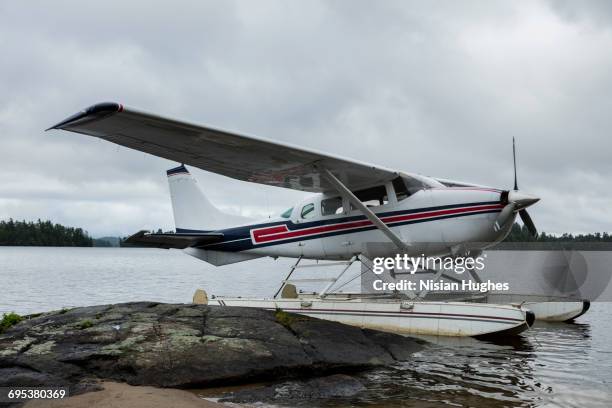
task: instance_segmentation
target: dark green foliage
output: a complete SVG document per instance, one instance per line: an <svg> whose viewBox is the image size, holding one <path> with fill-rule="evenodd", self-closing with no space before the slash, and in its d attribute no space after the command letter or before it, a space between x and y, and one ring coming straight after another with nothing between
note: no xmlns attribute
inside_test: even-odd
<svg viewBox="0 0 612 408"><path fill-rule="evenodd" d="M7 314L3 314L3 318L0 322L0 333L4 332L4 331L23 320L23 317L15 313L12 312Z"/></svg>
<svg viewBox="0 0 612 408"><path fill-rule="evenodd" d="M89 328L93 326L93 322L90 320L85 320L83 321L82 321L77 324L77 328L81 330Z"/></svg>
<svg viewBox="0 0 612 408"><path fill-rule="evenodd" d="M277 322L286 327L289 328L297 321L304 320L299 315L291 314L293 313L288 313L280 309L276 309L275 314L275 318Z"/></svg>
<svg viewBox="0 0 612 408"><path fill-rule="evenodd" d="M80 228L66 227L59 224L54 224L50 221L41 221L40 219L36 222L16 221L10 219L7 221L0 221L0 246L67 246L90 247L93 245L93 239L84 231Z"/></svg>
<svg viewBox="0 0 612 408"><path fill-rule="evenodd" d="M525 226L522 226L517 223L514 223L511 231L504 241L505 242L612 242L612 236L606 232L602 233L578 234L576 235L565 233L559 236L550 235L543 232L536 237L532 237Z"/></svg>

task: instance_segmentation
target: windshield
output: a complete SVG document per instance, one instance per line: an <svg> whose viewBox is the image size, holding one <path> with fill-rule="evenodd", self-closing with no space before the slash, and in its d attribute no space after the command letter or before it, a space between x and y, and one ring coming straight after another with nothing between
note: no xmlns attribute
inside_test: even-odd
<svg viewBox="0 0 612 408"><path fill-rule="evenodd" d="M293 207L290 208L281 214L281 217L284 218L290 218L291 215L293 210Z"/></svg>

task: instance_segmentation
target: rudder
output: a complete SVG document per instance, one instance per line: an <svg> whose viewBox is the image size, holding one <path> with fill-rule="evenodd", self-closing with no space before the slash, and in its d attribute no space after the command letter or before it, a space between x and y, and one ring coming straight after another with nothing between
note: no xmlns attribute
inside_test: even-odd
<svg viewBox="0 0 612 408"><path fill-rule="evenodd" d="M197 180L193 177L185 166L182 164L179 166L166 171L167 173L176 232L203 231L210 231L238 225L249 220L246 217L236 216L224 213L215 207L206 197L197 184Z"/></svg>

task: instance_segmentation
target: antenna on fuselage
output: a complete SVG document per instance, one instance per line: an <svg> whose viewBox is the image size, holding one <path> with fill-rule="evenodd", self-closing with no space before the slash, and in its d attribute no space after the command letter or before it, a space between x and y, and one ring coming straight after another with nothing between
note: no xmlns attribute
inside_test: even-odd
<svg viewBox="0 0 612 408"><path fill-rule="evenodd" d="M515 139L513 136L513 154L514 174L514 190L516 191L518 190L517 177L516 157Z"/></svg>

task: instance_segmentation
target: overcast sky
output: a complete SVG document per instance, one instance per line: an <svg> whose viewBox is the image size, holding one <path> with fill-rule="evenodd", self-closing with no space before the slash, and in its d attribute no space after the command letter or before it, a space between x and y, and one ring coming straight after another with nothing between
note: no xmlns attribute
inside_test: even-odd
<svg viewBox="0 0 612 408"><path fill-rule="evenodd" d="M530 212L539 230L549 232L612 231L612 1L457 2L453 1L172 1L163 6L148 1L56 2L0 2L0 142L2 162L0 176L0 219L46 219L88 230L93 236L126 235L145 228L174 229L165 173L175 163L89 137L61 131L43 132L45 128L91 104L109 100L159 114L290 143L406 171L508 188L512 186L511 137L517 137L520 188L543 198ZM304 197L301 193L235 181L198 170L192 170L212 202L230 211L259 217L278 212Z"/></svg>

